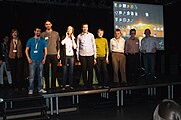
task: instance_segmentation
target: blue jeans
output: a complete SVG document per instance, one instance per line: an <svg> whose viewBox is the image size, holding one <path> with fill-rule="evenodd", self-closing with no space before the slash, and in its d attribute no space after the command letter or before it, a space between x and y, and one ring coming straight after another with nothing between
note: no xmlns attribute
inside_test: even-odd
<svg viewBox="0 0 181 120"><path fill-rule="evenodd" d="M145 70L146 75L146 79L150 79L151 78L152 79L154 77L155 73L155 53L145 53L147 54L143 54L143 59Z"/></svg>
<svg viewBox="0 0 181 120"><path fill-rule="evenodd" d="M29 90L34 90L34 85L35 71L37 72L38 86L37 85L38 89L38 90L42 89L42 79L43 65L41 60L33 60L31 64L29 64Z"/></svg>
<svg viewBox="0 0 181 120"><path fill-rule="evenodd" d="M11 71L8 71L7 68L6 62L2 62L2 64L0 66L0 84L4 84L3 79L4 71L5 71L8 79L8 83L11 84L12 84L12 80Z"/></svg>
<svg viewBox="0 0 181 120"><path fill-rule="evenodd" d="M74 57L72 56L66 56L65 59L65 65L63 65L63 79L62 83L63 87L65 87L67 79L68 76L69 85L72 86L73 86L73 76L74 62Z"/></svg>

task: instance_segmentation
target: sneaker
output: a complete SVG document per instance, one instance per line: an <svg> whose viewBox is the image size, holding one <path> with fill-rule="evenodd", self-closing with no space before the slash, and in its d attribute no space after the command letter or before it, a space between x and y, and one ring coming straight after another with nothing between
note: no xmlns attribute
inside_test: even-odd
<svg viewBox="0 0 181 120"><path fill-rule="evenodd" d="M64 92L65 88L65 87L63 87L62 89Z"/></svg>
<svg viewBox="0 0 181 120"><path fill-rule="evenodd" d="M46 93L48 92L43 89L41 89L37 92L42 93Z"/></svg>
<svg viewBox="0 0 181 120"><path fill-rule="evenodd" d="M33 94L33 90L29 90L28 94L31 95Z"/></svg>
<svg viewBox="0 0 181 120"><path fill-rule="evenodd" d="M98 90L99 89L103 88L103 86L98 86Z"/></svg>
<svg viewBox="0 0 181 120"><path fill-rule="evenodd" d="M110 87L108 86L104 86L104 88L108 89Z"/></svg>
<svg viewBox="0 0 181 120"><path fill-rule="evenodd" d="M69 88L72 90L75 88L71 87Z"/></svg>

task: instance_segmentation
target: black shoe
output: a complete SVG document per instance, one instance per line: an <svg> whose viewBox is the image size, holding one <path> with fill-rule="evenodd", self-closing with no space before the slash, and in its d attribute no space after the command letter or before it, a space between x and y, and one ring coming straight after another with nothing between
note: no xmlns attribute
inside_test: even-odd
<svg viewBox="0 0 181 120"><path fill-rule="evenodd" d="M104 86L104 88L109 89L111 87L108 86Z"/></svg>
<svg viewBox="0 0 181 120"><path fill-rule="evenodd" d="M103 86L98 86L98 90L99 89L103 88Z"/></svg>
<svg viewBox="0 0 181 120"><path fill-rule="evenodd" d="M0 89L3 89L4 87L4 85L2 84L0 84Z"/></svg>
<svg viewBox="0 0 181 120"><path fill-rule="evenodd" d="M14 86L11 84L9 84L9 88L12 88Z"/></svg>

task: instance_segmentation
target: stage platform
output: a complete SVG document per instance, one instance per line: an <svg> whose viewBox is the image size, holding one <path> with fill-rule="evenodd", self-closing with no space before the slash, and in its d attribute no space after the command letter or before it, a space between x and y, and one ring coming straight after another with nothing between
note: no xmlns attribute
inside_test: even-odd
<svg viewBox="0 0 181 120"><path fill-rule="evenodd" d="M85 88L81 86L76 87L73 91L68 89L64 91L61 90L61 88L57 88L49 91L45 94L40 94L36 92L32 95L28 95L28 90L19 91L15 91L12 89L4 88L6 89L1 89L0 94L1 110L5 110L6 109L11 110L15 109L15 103L16 105L19 100L22 104L24 100L28 100L30 101L25 104L35 104L31 101L33 101L36 99L43 99L43 102L45 106L41 106L46 108L47 106L46 112L47 114L52 115L56 114L57 116L60 112L60 109L62 109L61 102L62 98L69 97L71 97L71 105L72 110L76 110L76 108L81 102L78 98L86 94L88 98L90 94L100 94L101 97L106 99L110 99L110 97L109 97L111 93L115 93L114 95L116 104L119 108L124 106L124 96L127 94L131 95L133 91L141 89L146 91L148 96L156 96L159 91L159 88L165 88L164 91L160 91L164 94L167 94L167 98L172 99L174 99L174 97L177 92L175 89L176 87L181 85L181 81L180 76L172 75L163 75L165 76L160 76L156 79L151 81L145 81L144 79L140 79L138 82L130 84L115 85L111 85L110 88L106 89L104 88L98 89L97 85L93 85L93 87L91 88ZM1 112L2 117L3 116L3 112Z"/></svg>

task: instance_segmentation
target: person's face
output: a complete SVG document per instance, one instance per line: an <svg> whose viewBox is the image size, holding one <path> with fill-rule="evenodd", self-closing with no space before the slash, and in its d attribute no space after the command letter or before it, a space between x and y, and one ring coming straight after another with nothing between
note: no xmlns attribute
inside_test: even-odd
<svg viewBox="0 0 181 120"><path fill-rule="evenodd" d="M151 34L150 30L147 29L145 32L146 37L147 36L150 36L150 32Z"/></svg>
<svg viewBox="0 0 181 120"><path fill-rule="evenodd" d="M98 37L102 37L104 33L103 31L98 31L97 35L98 33Z"/></svg>
<svg viewBox="0 0 181 120"><path fill-rule="evenodd" d="M132 36L130 37L135 37L136 33L136 31L131 31L130 35Z"/></svg>
<svg viewBox="0 0 181 120"><path fill-rule="evenodd" d="M52 23L48 21L45 23L46 30L47 28L48 30L52 28Z"/></svg>
<svg viewBox="0 0 181 120"><path fill-rule="evenodd" d="M16 32L15 30L12 34L13 39L14 38L17 38L18 34L17 30Z"/></svg>
<svg viewBox="0 0 181 120"><path fill-rule="evenodd" d="M85 33L89 32L88 31L88 25L86 24L82 26L82 31Z"/></svg>
<svg viewBox="0 0 181 120"><path fill-rule="evenodd" d="M35 36L40 37L41 33L41 29L38 28L34 31L35 35Z"/></svg>
<svg viewBox="0 0 181 120"><path fill-rule="evenodd" d="M115 34L115 38L117 39L121 37L121 32L120 31L116 31Z"/></svg>
<svg viewBox="0 0 181 120"><path fill-rule="evenodd" d="M4 40L3 38L5 44L6 43L7 43L9 39L8 36L5 36Z"/></svg>
<svg viewBox="0 0 181 120"><path fill-rule="evenodd" d="M69 34L70 36L73 32L73 29L70 25L67 29L68 36Z"/></svg>

